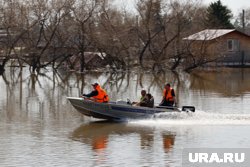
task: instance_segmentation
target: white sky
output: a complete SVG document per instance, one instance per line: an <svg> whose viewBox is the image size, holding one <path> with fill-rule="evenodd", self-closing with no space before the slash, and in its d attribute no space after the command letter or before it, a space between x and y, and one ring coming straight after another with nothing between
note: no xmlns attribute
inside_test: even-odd
<svg viewBox="0 0 250 167"><path fill-rule="evenodd" d="M238 16L237 15L242 12L242 9L250 9L250 0L221 0L222 4L225 5L233 12L234 16ZM137 0L116 0L117 4L124 7L124 5L127 9L134 10L133 7L134 9L134 5L136 1ZM202 4L208 5L212 2L216 2L218 0L200 0L204 3Z"/></svg>

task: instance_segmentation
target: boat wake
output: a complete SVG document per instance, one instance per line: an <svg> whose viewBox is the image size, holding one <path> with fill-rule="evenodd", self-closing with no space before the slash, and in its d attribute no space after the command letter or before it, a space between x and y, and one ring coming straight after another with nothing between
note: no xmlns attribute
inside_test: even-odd
<svg viewBox="0 0 250 167"><path fill-rule="evenodd" d="M213 113L209 113L202 111L198 111L194 113L164 113L158 114L150 119L146 120L130 121L130 123L144 124L157 125L161 124L168 125L250 125L250 114L227 114Z"/></svg>

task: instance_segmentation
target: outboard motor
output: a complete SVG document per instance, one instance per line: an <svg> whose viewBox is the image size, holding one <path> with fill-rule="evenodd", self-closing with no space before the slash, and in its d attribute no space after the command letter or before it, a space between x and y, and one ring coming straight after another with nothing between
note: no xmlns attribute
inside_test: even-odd
<svg viewBox="0 0 250 167"><path fill-rule="evenodd" d="M188 112L191 111L191 112L195 112L195 107L193 106L182 106L182 111Z"/></svg>

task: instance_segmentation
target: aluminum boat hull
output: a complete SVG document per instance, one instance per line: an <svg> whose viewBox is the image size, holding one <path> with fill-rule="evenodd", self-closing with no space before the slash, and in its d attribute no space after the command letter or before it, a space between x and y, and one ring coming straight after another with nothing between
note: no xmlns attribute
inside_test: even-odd
<svg viewBox="0 0 250 167"><path fill-rule="evenodd" d="M136 106L133 106L125 103L123 104L118 104L117 102L101 103L94 102L90 100L87 100L83 98L75 97L67 97L67 98L76 110L83 114L83 115L100 119L113 120L119 120L138 119L142 119L155 117L153 116L158 113L169 112L178 112L182 111L178 108L167 109L165 108L155 108L157 107L152 108Z"/></svg>

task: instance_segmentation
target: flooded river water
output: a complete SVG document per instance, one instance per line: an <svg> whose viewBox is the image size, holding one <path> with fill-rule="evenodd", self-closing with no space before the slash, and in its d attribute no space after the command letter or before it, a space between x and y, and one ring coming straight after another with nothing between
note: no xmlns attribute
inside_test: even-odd
<svg viewBox="0 0 250 167"><path fill-rule="evenodd" d="M72 73L44 71L42 75L31 75L25 67L21 73L18 69L7 68L5 75L0 78L0 166L8 167L13 166L72 166L137 166L182 166L182 152L184 148L250 148L250 69L226 69L215 71L198 72L193 74L185 74L164 73L155 74L137 71L128 73L121 72L113 73L88 72L83 75ZM160 102L164 83L170 82L176 90L179 105L194 105L197 111L193 114L180 113L174 114L162 114L153 119L132 121L121 123L107 122L85 117L78 113L67 100L66 96L78 96L83 92L91 91L90 83L100 82L109 94L111 100L121 99L135 101L139 99L141 89L145 89L153 95L156 103Z"/></svg>

